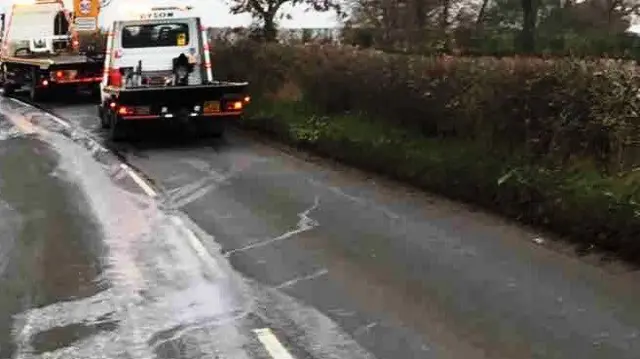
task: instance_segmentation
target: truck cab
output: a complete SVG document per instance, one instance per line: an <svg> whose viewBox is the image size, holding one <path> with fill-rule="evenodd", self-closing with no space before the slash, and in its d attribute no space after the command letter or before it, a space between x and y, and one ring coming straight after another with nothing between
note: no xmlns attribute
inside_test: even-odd
<svg viewBox="0 0 640 359"><path fill-rule="evenodd" d="M109 129L112 139L125 137L132 127L141 125L142 120L159 120L180 125L192 125L204 126L207 133L221 134L224 122L240 117L249 98L245 93L248 83L231 82L214 80L212 70L207 32L191 6L164 6L138 10L114 22L109 29L102 81L100 85L101 99L98 111L102 127Z"/></svg>
<svg viewBox="0 0 640 359"><path fill-rule="evenodd" d="M200 85L212 80L208 47L201 31L200 19L189 15L190 8L168 7L151 8L149 13L141 13L138 19L114 22L107 41L108 55L105 64L106 75L101 84L102 88L112 85L128 87L151 86L164 86L174 82L174 73L176 69L176 62L178 58L186 59L185 67L189 69L196 69L187 73L184 85Z"/></svg>

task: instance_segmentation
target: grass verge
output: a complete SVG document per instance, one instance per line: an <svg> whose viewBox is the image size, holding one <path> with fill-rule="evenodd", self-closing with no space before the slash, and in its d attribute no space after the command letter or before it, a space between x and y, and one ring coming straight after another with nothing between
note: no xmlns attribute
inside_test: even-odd
<svg viewBox="0 0 640 359"><path fill-rule="evenodd" d="M513 218L523 223L545 227L571 240L583 248L598 248L633 262L640 263L640 206L636 201L640 188L640 171L607 177L588 167L564 169L542 167L514 154L493 153L475 143L448 139L427 138L360 114L320 115L318 110L304 101L275 101L260 100L253 104L241 126L301 149L308 150L353 166L387 176L453 199L475 204L497 213Z"/></svg>

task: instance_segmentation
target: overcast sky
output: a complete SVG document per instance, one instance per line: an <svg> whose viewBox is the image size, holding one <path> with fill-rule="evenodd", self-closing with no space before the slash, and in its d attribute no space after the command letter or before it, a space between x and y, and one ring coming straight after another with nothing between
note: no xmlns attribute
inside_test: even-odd
<svg viewBox="0 0 640 359"><path fill-rule="evenodd" d="M251 22L251 17L245 14L241 15L233 15L229 13L229 6L224 2L227 0L180 0L176 1L162 0L112 0L111 4L103 10L100 21L101 26L113 20L124 5L133 1L137 3L152 3L161 5L172 4L191 4L199 13L205 25L210 26L222 27L233 26L248 26ZM320 13L312 11L306 12L304 6L291 10L291 7L283 8L285 10L289 10L293 17L293 20L284 20L280 23L282 27L293 28L305 27L312 28L324 28L337 26L335 13ZM12 0L0 0L0 6L4 9L14 1ZM70 9L74 0L64 0L67 5Z"/></svg>
<svg viewBox="0 0 640 359"><path fill-rule="evenodd" d="M251 20L250 16L246 14L238 15L233 15L229 13L229 7L224 0L123 0L112 0L111 4L102 11L100 22L103 27L115 18L124 5L133 1L140 3L150 2L161 5L181 3L179 4L192 4L198 11L206 26L225 27L246 26L250 24ZM283 10L288 11L293 16L293 20L282 20L281 26L287 28L298 28L302 27L311 28L325 28L338 26L335 13L331 12L323 13L308 11L303 7L299 7L292 10L291 7L283 7ZM0 0L0 8L5 9L14 0ZM633 22L639 25L632 26L631 30L640 33L640 26L638 19ZM64 0L70 8L73 0Z"/></svg>

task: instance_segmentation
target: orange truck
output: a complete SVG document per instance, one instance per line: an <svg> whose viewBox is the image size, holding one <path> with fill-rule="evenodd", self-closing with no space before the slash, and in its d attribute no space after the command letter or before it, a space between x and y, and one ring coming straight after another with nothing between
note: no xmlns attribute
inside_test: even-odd
<svg viewBox="0 0 640 359"><path fill-rule="evenodd" d="M99 92L99 84L102 78L102 67L105 55L101 48L102 43L97 22L100 8L98 0L74 0L74 11L66 9L62 0L20 0L14 2L10 10L1 17L0 79L4 97L18 91L27 91L32 102L46 100L52 93L68 89L76 91L81 88L89 89L96 96Z"/></svg>

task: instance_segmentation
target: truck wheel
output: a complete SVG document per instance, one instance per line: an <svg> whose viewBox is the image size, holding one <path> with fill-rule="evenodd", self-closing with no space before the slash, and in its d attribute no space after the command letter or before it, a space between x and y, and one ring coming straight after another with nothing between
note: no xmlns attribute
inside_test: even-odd
<svg viewBox="0 0 640 359"><path fill-rule="evenodd" d="M2 85L2 89L3 91L2 95L5 97L9 96L13 94L14 90L12 85L6 82L5 81Z"/></svg>
<svg viewBox="0 0 640 359"><path fill-rule="evenodd" d="M224 123L215 121L211 121L207 120L202 125L202 131L205 135L206 136L215 138L219 138L223 137L225 129L225 127Z"/></svg>
<svg viewBox="0 0 640 359"><path fill-rule="evenodd" d="M109 116L110 123L109 126L109 139L112 141L119 141L125 139L127 136L127 128L126 123L119 119L116 114L111 113Z"/></svg>
<svg viewBox="0 0 640 359"><path fill-rule="evenodd" d="M219 126L219 127L211 129L209 132L209 135L214 138L222 138L224 135L224 131L225 133L223 126Z"/></svg>
<svg viewBox="0 0 640 359"><path fill-rule="evenodd" d="M38 88L37 84L38 84L37 70L34 70L33 72L31 84L30 89L30 100L34 102L42 101L46 101L48 99L51 92L46 88Z"/></svg>
<svg viewBox="0 0 640 359"><path fill-rule="evenodd" d="M2 88L3 92L2 95L5 96L9 96L14 93L13 92L14 88L13 87L9 82L7 78L7 74L8 70L6 64L2 66Z"/></svg>
<svg viewBox="0 0 640 359"><path fill-rule="evenodd" d="M92 99L96 99L96 100L101 98L101 94L100 87L99 85L95 85L91 87L91 90L90 95Z"/></svg>
<svg viewBox="0 0 640 359"><path fill-rule="evenodd" d="M43 89L39 89L35 86L31 86L30 93L30 98L32 102L44 101L48 99L48 91Z"/></svg>
<svg viewBox="0 0 640 359"><path fill-rule="evenodd" d="M97 108L98 112L98 116L100 120L100 125L102 129L106 129L110 127L110 123L108 118L108 114L106 113L104 108L103 105L98 105Z"/></svg>

